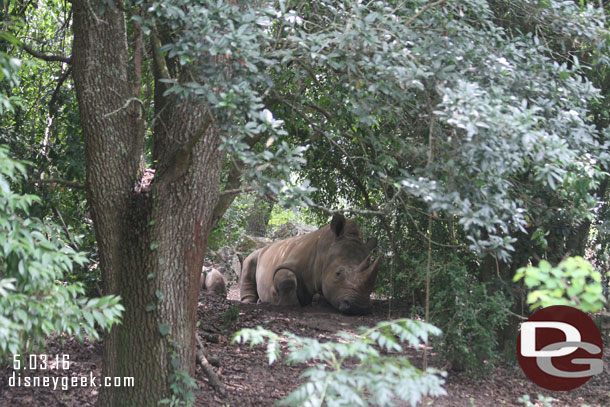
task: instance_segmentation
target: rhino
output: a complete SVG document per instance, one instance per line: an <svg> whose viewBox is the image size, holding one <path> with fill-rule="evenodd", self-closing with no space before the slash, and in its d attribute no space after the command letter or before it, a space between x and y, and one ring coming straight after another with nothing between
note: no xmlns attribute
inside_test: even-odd
<svg viewBox="0 0 610 407"><path fill-rule="evenodd" d="M222 295L226 294L226 281L222 274L217 270L212 268L201 274L200 281L201 288L209 292L213 293L217 295Z"/></svg>
<svg viewBox="0 0 610 407"><path fill-rule="evenodd" d="M247 303L263 302L278 305L309 305L315 294L319 294L336 309L345 314L357 315L369 312L371 307L370 295L374 287L380 262L379 257L372 265L370 252L376 247L377 241L374 237L363 243L362 234L355 222L346 218L341 214L335 214L329 224L316 231L277 242L253 252L244 260L240 281L240 293L241 301Z"/></svg>

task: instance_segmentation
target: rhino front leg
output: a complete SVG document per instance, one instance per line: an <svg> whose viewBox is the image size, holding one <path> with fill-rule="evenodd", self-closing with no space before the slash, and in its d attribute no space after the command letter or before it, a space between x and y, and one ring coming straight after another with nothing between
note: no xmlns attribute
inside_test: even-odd
<svg viewBox="0 0 610 407"><path fill-rule="evenodd" d="M249 303L257 303L259 297L258 297L256 281L256 273L258 258L261 250L257 250L249 255L243 262L240 281L240 297L242 302Z"/></svg>
<svg viewBox="0 0 610 407"><path fill-rule="evenodd" d="M297 294L297 279L295 274L291 270L284 268L276 270L273 281L277 296L277 305L299 305Z"/></svg>

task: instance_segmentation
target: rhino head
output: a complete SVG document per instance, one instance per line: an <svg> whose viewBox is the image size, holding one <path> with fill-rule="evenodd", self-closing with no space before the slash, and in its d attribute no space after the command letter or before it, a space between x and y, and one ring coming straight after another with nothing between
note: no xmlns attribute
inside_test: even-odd
<svg viewBox="0 0 610 407"><path fill-rule="evenodd" d="M346 219L343 215L337 214L333 217L330 225L331 237L331 243L327 253L322 282L322 293L325 299L342 313L352 315L360 315L369 312L371 308L370 295L374 289L380 257L371 265L370 260L370 252L377 246L377 240L373 238L368 240L365 244L362 240L362 234L354 222Z"/></svg>

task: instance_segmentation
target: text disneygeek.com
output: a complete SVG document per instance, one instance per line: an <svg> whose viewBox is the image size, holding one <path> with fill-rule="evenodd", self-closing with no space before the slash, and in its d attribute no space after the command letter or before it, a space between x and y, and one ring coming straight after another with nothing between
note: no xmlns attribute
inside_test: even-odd
<svg viewBox="0 0 610 407"><path fill-rule="evenodd" d="M37 355L21 355L17 354L13 356L13 372L8 381L8 387L23 387L27 388L38 387L48 387L54 390L67 390L74 387L134 387L135 381L133 377L100 377L94 376L92 372L84 376L54 376L44 375L49 371L62 371L66 373L70 368L71 362L68 354L56 355L52 356L43 354Z"/></svg>
<svg viewBox="0 0 610 407"><path fill-rule="evenodd" d="M9 387L50 387L54 390L67 390L74 387L134 387L134 377L105 377L99 378L90 373L89 376L20 376L14 371L8 382Z"/></svg>

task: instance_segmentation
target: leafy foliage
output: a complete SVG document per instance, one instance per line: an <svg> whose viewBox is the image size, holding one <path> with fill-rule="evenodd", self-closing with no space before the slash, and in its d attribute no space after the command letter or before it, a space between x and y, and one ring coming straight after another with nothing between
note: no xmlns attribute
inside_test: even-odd
<svg viewBox="0 0 610 407"><path fill-rule="evenodd" d="M441 329L443 333L434 343L435 350L457 370L465 370L474 374L484 374L494 367L499 357L497 333L506 325L510 303L504 292L478 280L467 269L456 257L436 254L430 283L431 287L430 295L431 300L429 320ZM423 292L425 281L421 279L411 281L412 289ZM414 313L424 314L423 307L419 306L414 309ZM423 274L421 270L413 274Z"/></svg>
<svg viewBox="0 0 610 407"><path fill-rule="evenodd" d="M568 258L555 267L545 260L540 261L537 267L531 266L520 268L515 275L514 281L523 280L530 292L527 297L527 301L531 309L542 308L554 305L566 305L575 307L585 312L595 312L601 310L605 301L602 293L601 274L592 267L590 263L580 256Z"/></svg>
<svg viewBox="0 0 610 407"><path fill-rule="evenodd" d="M194 391L197 387L196 381L186 372L180 369L181 363L178 351L180 345L168 338L168 355L170 360L171 370L169 377L171 396L172 397L164 399L159 402L159 405L166 405L169 407L179 407L183 406L188 407L193 406L195 399Z"/></svg>
<svg viewBox="0 0 610 407"><path fill-rule="evenodd" d="M507 262L517 238L523 238L530 224L543 235L560 222L562 229L572 229L583 219L590 218L595 201L592 191L597 188L608 160L606 127L594 121L589 108L602 105L601 95L588 78L590 66L604 72L607 61L607 35L602 11L590 5L552 1L542 3L471 0L459 3L416 0L396 4L392 2L256 2L238 5L223 1L210 3L179 0L148 3L136 0L126 3L134 23L141 24L145 34L162 36L162 50L173 65L187 67L193 75L166 78L166 95L195 99L211 107L224 138L224 149L245 164L248 181L280 196L280 203L311 202L310 198L323 205L380 208L392 217L417 209L455 219L465 234L460 242L476 253L490 253ZM36 38L46 37L61 9L39 16ZM298 172L302 182L295 186L293 173ZM56 50L60 44L44 44Z"/></svg>
<svg viewBox="0 0 610 407"><path fill-rule="evenodd" d="M74 264L84 265L86 257L64 244L60 238L61 234L57 226L43 222L29 215L29 207L40 199L36 196L19 194L12 191L11 183L21 183L26 171L24 165L11 159L5 147L0 147L0 356L28 352L28 347L40 342L48 335L54 333L65 333L83 339L85 333L92 338L100 337L95 325L107 330L120 319L123 309L116 296L89 299L83 296L84 289L81 283L66 284L62 281L65 274L71 272Z"/></svg>
<svg viewBox="0 0 610 407"><path fill-rule="evenodd" d="M427 211L457 217L470 249L478 253L493 252L500 260L508 260L516 235L544 212L530 201L539 190L564 202L578 194L577 205L558 205L567 220L584 217L595 203L588 192L597 187L602 174L597 163L608 163L607 140L603 129L596 129L587 113L590 105L600 100L599 92L582 74L584 68L576 58L570 64L554 61L552 46L531 33L505 29L495 22L497 10L484 0L429 5L423 1L408 1L398 7L391 2L278 2L276 10L266 1L241 7L222 1L209 5L178 0L151 4L149 20L137 18L154 29L154 23L181 32L161 48L176 64L192 67L196 77L170 79L167 94L199 99L214 111L226 136L224 148L247 164L247 178L265 189L310 203L311 184L322 191L315 199L330 204L337 203L336 191L353 196L354 203L374 206L369 193L379 193L384 211L401 210L421 201ZM548 24L548 14L575 21L562 27L561 35L577 37L598 52L592 62L603 66L608 59L600 55L606 45L602 13L590 6L583 10L550 1L551 6L532 9L536 24ZM302 173L302 186L289 185L291 171ZM263 149L249 147L248 140L267 140ZM304 167L304 157L323 165ZM370 174L364 181L359 174Z"/></svg>
<svg viewBox="0 0 610 407"><path fill-rule="evenodd" d="M19 70L21 62L18 58L13 58L2 52L0 52L0 84L5 85L12 88L18 86L18 77L17 73ZM4 92L0 92L0 114L4 114L6 112L14 112L14 106L20 104L19 99L15 96L7 96Z"/></svg>
<svg viewBox="0 0 610 407"><path fill-rule="evenodd" d="M302 406L394 406L396 400L408 401L414 407L424 395L438 396L446 394L442 387L444 373L431 368L424 371L417 369L404 357L393 353L403 351L403 343L416 347L428 340L429 335L439 335L441 330L423 322L407 319L379 322L375 327L367 329L362 328L359 335L344 332L339 334L340 338L339 342L327 342L321 343L315 339L299 337L287 331L281 336L260 327L256 329L244 329L236 333L234 343L249 343L253 346L267 342L267 353L270 364L280 359L281 345L286 344L289 352L286 361L291 364L310 362L316 366L308 368L301 376L306 380L285 399L279 405ZM353 361L358 367L349 367Z"/></svg>
<svg viewBox="0 0 610 407"><path fill-rule="evenodd" d="M151 31L155 27L167 27L180 33L164 44L160 50L179 66L189 68L190 74L188 78L167 78L168 88L164 94L193 99L208 106L217 119L217 125L224 136L223 148L246 165L246 178L260 186L261 191L281 196L281 204L294 205L299 202L308 201L309 182L294 184L290 177L292 171L298 170L305 161L302 156L307 147L291 145L281 138L286 134L282 124L264 104L265 89L273 85L267 70L279 66L279 61L267 54L272 45L273 37L271 27L277 12L263 3L238 5L223 1L205 4L183 0L154 2L147 6L148 19L133 16ZM265 139L265 149L251 149L248 140Z"/></svg>
<svg viewBox="0 0 610 407"><path fill-rule="evenodd" d="M529 219L542 213L530 199L542 190L555 197L577 193L582 196L596 186L601 174L596 164L607 161L605 134L598 132L587 117L588 105L599 100L599 92L581 74L580 66L561 64L550 58L548 45L531 34L505 30L496 24L494 11L487 1L470 1L423 8L427 2L409 1L398 7L388 2L325 2L290 14L303 23L287 26L281 54L294 65L312 67L281 78L277 99L287 107L302 138L315 139L307 153L307 158L322 157L323 166L303 174L314 177L314 185L322 189L315 198L336 205L336 189L344 193L355 206L367 202L370 207L411 211L415 203L423 203L425 211L457 217L470 249L479 253L493 252L500 260L508 259L518 232L524 232ZM585 11L591 19L586 38L603 48L607 34L601 27L602 15L589 8ZM592 199L580 199L580 205L558 205L571 218L584 216L594 203ZM573 14L580 12L573 7L562 7ZM373 191L383 197L376 203ZM301 87L289 84L299 79ZM364 181L359 174L370 174Z"/></svg>
<svg viewBox="0 0 610 407"><path fill-rule="evenodd" d="M34 57L23 50L24 45L43 54L69 55L71 48L71 3L48 1L41 8L32 3L8 2L0 13L0 52L6 51L14 60L19 60L21 68L15 78L16 82L5 92L13 101L18 97L20 103L7 113L0 116L0 144L7 144L12 156L32 163L28 166L29 182L17 185L24 194L35 194L41 198L30 207L31 215L62 226L69 245L77 251L85 252L92 262L86 267L75 264L71 272L66 275L67 280L84 282L87 295L95 295L100 278L96 262L96 247L83 186L85 179L85 157L76 97L72 83L70 65L62 62L47 62ZM47 181L51 179L60 179L81 187Z"/></svg>

